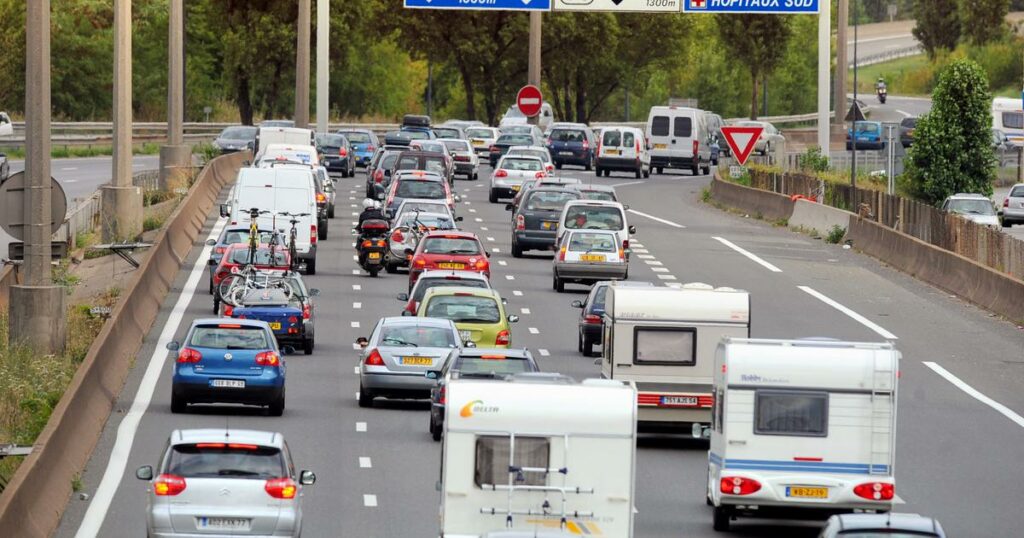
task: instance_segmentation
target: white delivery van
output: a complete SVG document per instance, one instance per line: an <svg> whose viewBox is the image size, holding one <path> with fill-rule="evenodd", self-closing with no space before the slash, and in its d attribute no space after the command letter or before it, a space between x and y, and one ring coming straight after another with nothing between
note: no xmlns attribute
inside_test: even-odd
<svg viewBox="0 0 1024 538"><path fill-rule="evenodd" d="M635 174L636 179L649 177L651 160L643 132L639 128L620 126L604 127L601 133L596 156L596 175L609 177L612 171L623 171Z"/></svg>
<svg viewBox="0 0 1024 538"><path fill-rule="evenodd" d="M628 254L629 248L629 236L636 233L636 228L628 224L625 206L618 202L603 200L588 200L571 200L564 205L558 223L555 245L561 244L562 237L567 230L576 230L587 229L611 231L615 232L622 249Z"/></svg>
<svg viewBox="0 0 1024 538"><path fill-rule="evenodd" d="M266 144L262 146L260 151L255 158L254 165L258 167L271 165L276 161L285 161L292 162L314 167L321 165L318 152L314 146L293 144L278 144Z"/></svg>
<svg viewBox="0 0 1024 538"><path fill-rule="evenodd" d="M14 132L13 123L10 118L6 112L0 111L0 137L9 136L13 136Z"/></svg>
<svg viewBox="0 0 1024 538"><path fill-rule="evenodd" d="M1007 98L995 97L992 103L992 110L993 128L1001 130L1015 147L1021 147L1024 143L1024 110L1021 99L1015 98Z"/></svg>
<svg viewBox="0 0 1024 538"><path fill-rule="evenodd" d="M704 111L694 108L667 106L651 107L646 129L650 151L650 167L656 170L658 174L662 174L665 168L689 169L693 175L710 173L711 162L711 134L708 128Z"/></svg>
<svg viewBox="0 0 1024 538"><path fill-rule="evenodd" d="M288 240L291 226L289 217L278 215L283 212L294 214L308 213L298 218L296 242L296 250L301 263L305 264L307 274L316 274L317 234L317 214L315 181L312 168L299 165L285 165L271 168L242 168L239 172L237 182L229 194L228 203L221 205L221 216L230 217L230 224L247 224L251 221L247 210L255 207L272 213L258 217L260 229L271 229L275 224L278 230L284 229L284 240Z"/></svg>
<svg viewBox="0 0 1024 538"><path fill-rule="evenodd" d="M613 281L606 292L602 357L602 377L634 383L638 391L638 418L641 430L656 431L684 431L700 437L706 436L711 419L713 366L716 347L723 337L750 337L750 298L748 293L730 288L717 288L701 283L686 284L678 288L625 286Z"/></svg>
<svg viewBox="0 0 1024 538"><path fill-rule="evenodd" d="M900 353L889 343L853 343L819 339L789 340L724 339L717 349L714 370L714 405L709 460L707 499L714 508L714 529L728 530L731 520L739 516L792 518L802 513L812 517L853 510L890 511L895 501L894 466L897 389Z"/></svg>
<svg viewBox="0 0 1024 538"><path fill-rule="evenodd" d="M254 155L258 155L264 147L270 144L287 144L315 146L315 135L314 130L290 127L260 127L257 132L252 150Z"/></svg>
<svg viewBox="0 0 1024 538"><path fill-rule="evenodd" d="M528 531L530 536L581 535L610 538L633 537L636 424L635 390L627 384L599 379L576 381L557 374L520 374L501 381L456 379L447 386L448 419L444 421L441 479L440 523L443 538L476 538Z"/></svg>

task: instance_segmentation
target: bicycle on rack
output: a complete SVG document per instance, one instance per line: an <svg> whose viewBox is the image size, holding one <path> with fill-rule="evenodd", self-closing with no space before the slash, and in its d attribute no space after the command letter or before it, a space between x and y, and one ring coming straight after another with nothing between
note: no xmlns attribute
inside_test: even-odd
<svg viewBox="0 0 1024 538"><path fill-rule="evenodd" d="M214 296L214 314L219 313L220 303L236 306L251 291L255 289L279 288L288 293L292 292L290 287L274 274L273 267L279 264L276 249L279 240L277 231L273 232L270 238L270 254L265 263L260 263L260 237L257 220L260 215L272 214L271 212L254 208L244 210L249 213L251 222L246 262L240 267L233 267L231 274L226 276L220 283ZM260 270L259 265L267 266L268 270Z"/></svg>
<svg viewBox="0 0 1024 538"><path fill-rule="evenodd" d="M296 225L300 222L299 217L309 216L311 213L298 213L280 212L279 215L289 217L289 222L291 225L287 246L290 259L290 269L293 271L298 271L300 266L296 244L297 232ZM315 269L311 270L307 269L310 274L314 273Z"/></svg>

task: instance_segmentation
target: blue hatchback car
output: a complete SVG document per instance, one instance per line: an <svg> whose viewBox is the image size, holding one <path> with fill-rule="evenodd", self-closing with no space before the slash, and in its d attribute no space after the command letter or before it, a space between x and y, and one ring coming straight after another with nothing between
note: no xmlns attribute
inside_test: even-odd
<svg viewBox="0 0 1024 538"><path fill-rule="evenodd" d="M347 129L338 131L336 133L346 137L349 141L355 154L357 167L366 167L370 162L377 148L380 144L375 133L368 129Z"/></svg>
<svg viewBox="0 0 1024 538"><path fill-rule="evenodd" d="M856 147L859 149L881 149L885 147L885 142L882 136L882 126L881 122L873 121L859 121L855 123L856 133ZM853 130L848 128L846 139L846 149L851 151L853 142L851 141Z"/></svg>
<svg viewBox="0 0 1024 538"><path fill-rule="evenodd" d="M200 403L229 403L266 406L271 416L282 416L285 405L285 362L282 356L293 352L292 348L279 349L270 326L265 321L214 318L194 320L182 344L176 341L168 343L167 348L177 353L172 382L171 413L185 413L189 404Z"/></svg>

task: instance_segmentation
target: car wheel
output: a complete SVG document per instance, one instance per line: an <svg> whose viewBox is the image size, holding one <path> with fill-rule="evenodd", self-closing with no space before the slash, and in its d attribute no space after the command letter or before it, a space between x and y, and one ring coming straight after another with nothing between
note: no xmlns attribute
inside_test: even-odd
<svg viewBox="0 0 1024 538"><path fill-rule="evenodd" d="M365 408L369 408L373 407L373 394L360 385L358 403L359 407Z"/></svg>
<svg viewBox="0 0 1024 538"><path fill-rule="evenodd" d="M285 408L285 395L283 391L280 397L274 401L269 404L268 409L268 415L278 417L282 416Z"/></svg>
<svg viewBox="0 0 1024 538"><path fill-rule="evenodd" d="M715 531L724 532L729 531L730 527L730 513L725 507L714 507L713 516L713 527Z"/></svg>
<svg viewBox="0 0 1024 538"><path fill-rule="evenodd" d="M491 189L489 193L489 202L492 203L498 203L498 199L497 192L495 189Z"/></svg>
<svg viewBox="0 0 1024 538"><path fill-rule="evenodd" d="M384 266L386 273L391 274L395 274L399 271L398 270L397 266L393 264L385 264Z"/></svg>
<svg viewBox="0 0 1024 538"><path fill-rule="evenodd" d="M329 206L328 213L328 217L332 219L335 218L336 211L335 210L335 206L336 205L332 204Z"/></svg>
<svg viewBox="0 0 1024 538"><path fill-rule="evenodd" d="M212 296L214 293L214 285L213 281L212 268L209 277L209 292Z"/></svg>
<svg viewBox="0 0 1024 538"><path fill-rule="evenodd" d="M651 172L650 168L647 168L643 173L643 178L647 179L648 178L650 177Z"/></svg>
<svg viewBox="0 0 1024 538"><path fill-rule="evenodd" d="M694 164L691 168L691 172L693 176L698 176L700 171L700 167L699 164Z"/></svg>
<svg viewBox="0 0 1024 538"><path fill-rule="evenodd" d="M583 344L583 348L582 352L585 357L589 357L593 356L594 342L588 340L584 338Z"/></svg>
<svg viewBox="0 0 1024 538"><path fill-rule="evenodd" d="M604 171L604 175L607 179L607 177L611 177L611 170L609 169L605 169Z"/></svg>
<svg viewBox="0 0 1024 538"><path fill-rule="evenodd" d="M562 163L558 162L556 162L555 165L556 169L561 170L563 167Z"/></svg>
<svg viewBox="0 0 1024 538"><path fill-rule="evenodd" d="M219 314L220 308L220 304L221 302L219 298L215 294L213 304L213 314L215 315Z"/></svg>
<svg viewBox="0 0 1024 538"><path fill-rule="evenodd" d="M171 401L171 412L175 414L186 413L187 411L188 402L184 398L177 395L172 392Z"/></svg>
<svg viewBox="0 0 1024 538"><path fill-rule="evenodd" d="M315 345L315 340L311 338L303 341L303 350L305 355L312 355Z"/></svg>
<svg viewBox="0 0 1024 538"><path fill-rule="evenodd" d="M372 267L367 270L369 274L370 277L376 278L378 275L379 271L379 267Z"/></svg>
<svg viewBox="0 0 1024 538"><path fill-rule="evenodd" d="M593 167L592 160L593 159L588 159L584 166L585 170L587 171L591 171Z"/></svg>
<svg viewBox="0 0 1024 538"><path fill-rule="evenodd" d="M659 167L655 170L657 170L657 174L661 175L664 174L664 169L663 167Z"/></svg>
<svg viewBox="0 0 1024 538"><path fill-rule="evenodd" d="M641 179L643 175L642 165L636 169L635 174L636 179Z"/></svg>
<svg viewBox="0 0 1024 538"><path fill-rule="evenodd" d="M710 173L711 167L710 163L709 165L703 168L702 173L705 175L709 175Z"/></svg>
<svg viewBox="0 0 1024 538"><path fill-rule="evenodd" d="M306 275L316 275L316 261L315 257L306 261Z"/></svg>
<svg viewBox="0 0 1024 538"><path fill-rule="evenodd" d="M601 167L596 167L595 170L595 176L597 177L601 177L603 170Z"/></svg>
<svg viewBox="0 0 1024 538"><path fill-rule="evenodd" d="M433 441L438 442L441 440L442 434L442 429L440 425L435 423L435 422L432 416L430 422L430 431Z"/></svg>
<svg viewBox="0 0 1024 538"><path fill-rule="evenodd" d="M474 172L472 175L471 179L472 181L476 181L480 178L478 176L478 172Z"/></svg>
<svg viewBox="0 0 1024 538"><path fill-rule="evenodd" d="M322 225L318 227L317 236L319 240L326 240L328 236L328 224L326 220L325 220Z"/></svg>
<svg viewBox="0 0 1024 538"><path fill-rule="evenodd" d="M582 334L578 333L578 352L583 352L584 346L584 340Z"/></svg>
<svg viewBox="0 0 1024 538"><path fill-rule="evenodd" d="M511 248L511 253L514 258L523 258L523 250L517 243L513 242Z"/></svg>
<svg viewBox="0 0 1024 538"><path fill-rule="evenodd" d="M564 292L564 287L565 285L564 280L554 275L553 283L553 287L556 292L560 293Z"/></svg>

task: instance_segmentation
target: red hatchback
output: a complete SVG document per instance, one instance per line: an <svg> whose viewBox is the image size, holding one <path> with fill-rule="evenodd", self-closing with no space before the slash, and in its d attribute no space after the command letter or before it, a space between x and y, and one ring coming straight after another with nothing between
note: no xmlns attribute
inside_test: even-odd
<svg viewBox="0 0 1024 538"><path fill-rule="evenodd" d="M249 244L233 244L228 247L213 273L213 282L215 290L228 275L249 263ZM262 245L258 248L255 263L257 269L266 271L273 270L285 271L289 269L290 262L288 251L282 247L277 248L272 259L269 246Z"/></svg>
<svg viewBox="0 0 1024 538"><path fill-rule="evenodd" d="M490 278L489 254L474 233L447 230L430 232L421 239L410 261L409 282L410 291L419 277L425 270L460 270L476 272Z"/></svg>

